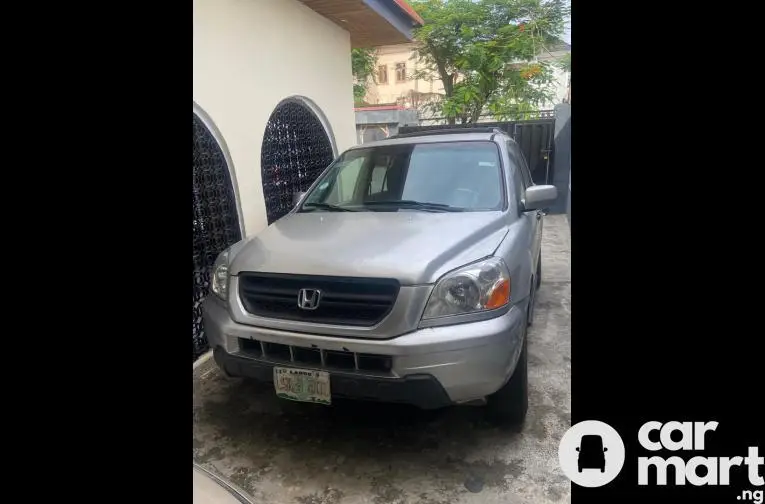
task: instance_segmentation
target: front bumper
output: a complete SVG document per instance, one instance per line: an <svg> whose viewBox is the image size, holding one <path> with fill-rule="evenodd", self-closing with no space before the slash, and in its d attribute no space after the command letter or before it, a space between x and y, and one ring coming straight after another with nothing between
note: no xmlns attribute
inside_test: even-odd
<svg viewBox="0 0 765 504"><path fill-rule="evenodd" d="M330 371L330 384L333 397L370 400L386 402L411 404L424 409L434 409L451 404L451 400L437 380L429 375L411 375L401 378L383 378L358 374ZM218 346L214 351L214 358L219 367L229 374L235 376L249 377L261 381L272 381L274 363L229 354Z"/></svg>
<svg viewBox="0 0 765 504"><path fill-rule="evenodd" d="M330 371L332 394L343 397L407 403L427 408L472 401L492 394L504 385L514 371L522 346L526 322L523 307L511 307L504 315L488 320L447 326L424 328L390 339L359 339L300 333L246 325L235 322L221 302L211 296L204 301L203 310L205 333L219 366L230 374L271 381L273 365ZM289 362L295 349L314 349L324 352L347 352L357 355L389 356L390 367L384 371L371 371L359 369L337 369L320 363L312 364ZM255 356L244 348L251 339L266 344L285 345L291 347L285 358L271 358L267 353Z"/></svg>

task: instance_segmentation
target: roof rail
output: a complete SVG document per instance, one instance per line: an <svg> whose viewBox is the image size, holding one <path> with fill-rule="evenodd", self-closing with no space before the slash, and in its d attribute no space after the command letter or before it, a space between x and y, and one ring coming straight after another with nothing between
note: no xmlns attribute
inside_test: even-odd
<svg viewBox="0 0 765 504"><path fill-rule="evenodd" d="M390 139L415 137L433 135L458 134L469 133L480 133L503 134L509 134L505 131L496 127L455 127L457 128L425 130L405 133L401 133L387 137Z"/></svg>

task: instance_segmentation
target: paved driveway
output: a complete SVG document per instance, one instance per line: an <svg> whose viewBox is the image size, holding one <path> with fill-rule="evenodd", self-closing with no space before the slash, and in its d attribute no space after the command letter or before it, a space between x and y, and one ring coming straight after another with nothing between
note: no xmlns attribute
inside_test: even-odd
<svg viewBox="0 0 765 504"><path fill-rule="evenodd" d="M271 386L224 378L210 360L194 369L194 460L233 481L262 503L343 504L551 503L570 502L570 485L557 464L557 444L570 423L570 292L569 228L565 216L546 217L543 247L543 282L539 291L534 323L529 334L530 368L530 407L526 425L521 433L508 432L484 422L481 408L464 406L428 413L409 407L338 401L331 407L294 403L277 399Z"/></svg>

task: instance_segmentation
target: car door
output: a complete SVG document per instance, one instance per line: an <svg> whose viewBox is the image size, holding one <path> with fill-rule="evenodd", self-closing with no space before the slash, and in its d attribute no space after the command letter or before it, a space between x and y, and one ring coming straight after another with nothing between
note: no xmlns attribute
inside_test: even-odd
<svg viewBox="0 0 765 504"><path fill-rule="evenodd" d="M543 221L543 213L541 209L536 211L524 212L524 218L529 220L531 232L531 255L534 262L532 266L534 267L533 273L535 274L541 246L541 242ZM521 151L515 143L509 142L508 148L515 158L520 171L522 186L522 194L521 199L525 198L525 190L534 185L532 177L524 156Z"/></svg>
<svg viewBox="0 0 765 504"><path fill-rule="evenodd" d="M534 257L538 259L540 255L544 220L544 211L542 208L532 212L536 224L535 229L535 242ZM526 183L526 188L535 185L528 165L522 151L519 148L519 153L521 160L523 176Z"/></svg>

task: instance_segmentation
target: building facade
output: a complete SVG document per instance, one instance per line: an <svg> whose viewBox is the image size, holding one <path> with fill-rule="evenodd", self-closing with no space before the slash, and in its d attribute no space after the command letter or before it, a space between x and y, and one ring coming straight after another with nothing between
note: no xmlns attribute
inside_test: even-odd
<svg viewBox="0 0 765 504"><path fill-rule="evenodd" d="M194 356L205 349L205 340L198 307L209 289L209 272L218 253L241 238L255 234L292 209L292 193L305 190L338 153L356 143L351 64L351 47L368 47L410 42L413 28L423 22L403 0L193 0L193 111L194 119L193 194L194 220Z"/></svg>
<svg viewBox="0 0 765 504"><path fill-rule="evenodd" d="M375 79L369 83L365 100L370 105L387 105L394 104L419 109L422 103L444 94L443 83L435 72L428 79L413 79L421 65L417 61L415 43L378 46ZM553 101L540 105L540 109L553 109L555 104L568 102L570 90L570 73L553 64ZM569 44L561 42L547 51L540 52L535 61L554 63L560 61L571 49Z"/></svg>

